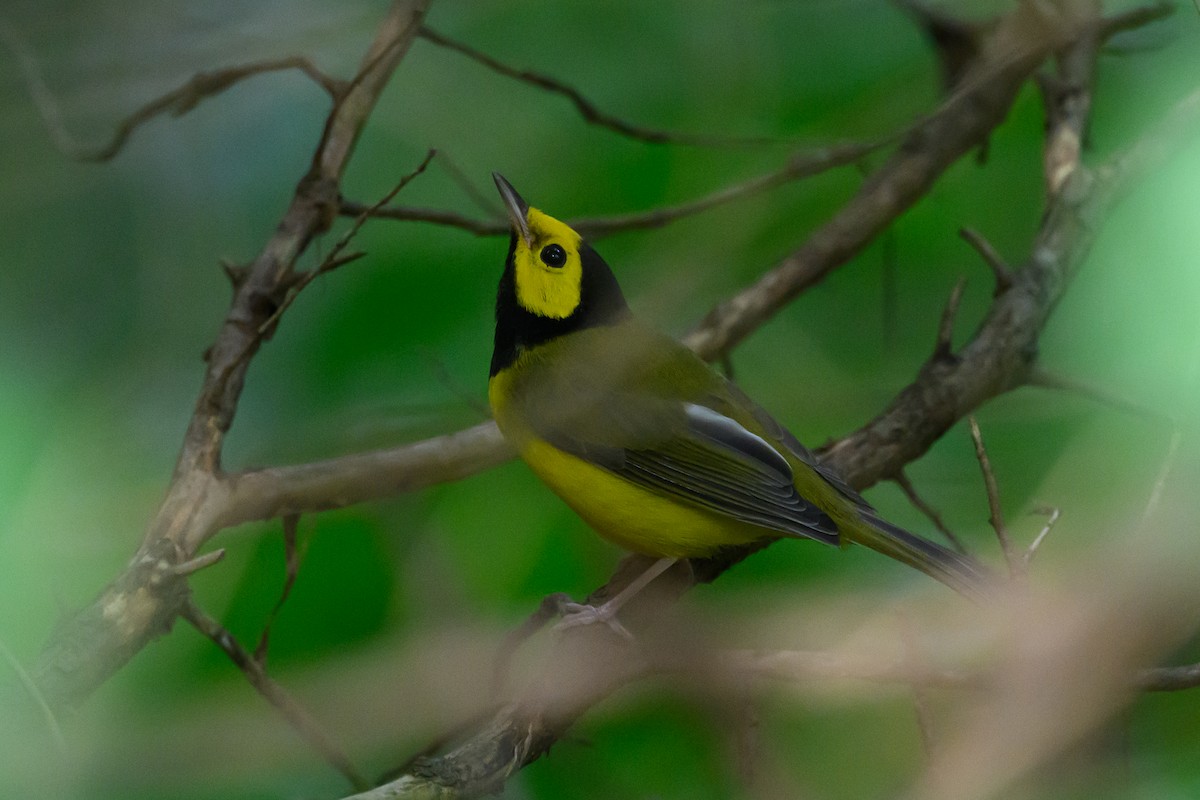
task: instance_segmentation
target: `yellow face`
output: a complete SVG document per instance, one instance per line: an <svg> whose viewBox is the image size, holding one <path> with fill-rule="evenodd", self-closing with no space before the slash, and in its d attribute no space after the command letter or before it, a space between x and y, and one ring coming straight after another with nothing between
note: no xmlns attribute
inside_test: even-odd
<svg viewBox="0 0 1200 800"><path fill-rule="evenodd" d="M513 256L515 289L518 303L530 313L553 319L565 319L573 314L581 300L582 265L580 254L581 237L567 225L531 207L526 217L530 241L518 234Z"/></svg>

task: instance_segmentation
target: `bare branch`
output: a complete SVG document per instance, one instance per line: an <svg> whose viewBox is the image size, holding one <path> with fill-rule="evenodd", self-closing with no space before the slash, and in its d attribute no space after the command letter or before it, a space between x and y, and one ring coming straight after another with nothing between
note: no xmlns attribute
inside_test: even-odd
<svg viewBox="0 0 1200 800"><path fill-rule="evenodd" d="M806 178L836 167L856 162L890 142L885 138L870 142L837 144L795 154L780 169L733 184L691 201L639 212L602 217L568 219L566 223L583 235L594 240L617 232L657 228L689 216L772 189L789 182ZM459 228L479 236L508 235L511 226L504 220L478 220L450 211L404 207L371 208L342 199L338 213L356 216L365 215L396 220L425 222Z"/></svg>
<svg viewBox="0 0 1200 800"><path fill-rule="evenodd" d="M1143 691L1154 692L1181 691L1200 687L1200 662L1184 666L1151 668L1143 671L1136 677L1135 682L1136 687Z"/></svg>
<svg viewBox="0 0 1200 800"><path fill-rule="evenodd" d="M0 639L0 655L17 677L25 691L35 703L49 732L56 751L60 756L67 755L67 744L60 725L54 712L50 707L40 689L28 672L12 652L5 642Z"/></svg>
<svg viewBox="0 0 1200 800"><path fill-rule="evenodd" d="M144 124L162 115L181 116L192 110L204 99L218 95L240 82L252 77L273 72L298 70L323 89L337 102L346 87L345 82L327 76L306 57L296 56L253 62L194 75L181 86L148 102L121 121L109 141L102 145L90 146L80 143L67 129L56 99L42 77L34 55L23 39L13 27L0 20L0 39L17 59L31 97L57 148L65 155L78 161L101 162L110 160L120 152L134 132Z"/></svg>
<svg viewBox="0 0 1200 800"><path fill-rule="evenodd" d="M786 183L810 177L830 169L860 161L863 157L889 143L889 137L873 141L843 143L794 154L782 168L718 190L698 199L680 204L647 211L599 218L580 218L572 221L572 226L594 238L621 231L655 228L698 213L775 188Z"/></svg>
<svg viewBox="0 0 1200 800"><path fill-rule="evenodd" d="M514 455L493 422L489 421L455 433L397 447L349 455L302 465L260 469L229 475L226 487L228 494L219 517L204 538L221 528L249 521L272 519L278 516L322 511L393 496L468 476L511 459Z"/></svg>
<svg viewBox="0 0 1200 800"><path fill-rule="evenodd" d="M937 361L951 358L953 353L953 334L955 323L966 283L965 278L959 278L952 290L940 320L936 342L932 358Z"/></svg>
<svg viewBox="0 0 1200 800"><path fill-rule="evenodd" d="M219 548L210 552L176 565L172 568L172 572L175 576L182 577L187 577L192 575L201 570L220 562L224 557L226 552L224 548Z"/></svg>
<svg viewBox="0 0 1200 800"><path fill-rule="evenodd" d="M833 218L810 236L806 243L751 286L713 309L685 339L703 357L712 359L729 350L800 293L852 258L889 224L922 197L944 170L985 139L1003 120L1018 91L1048 56L1061 48L1073 33L1069 20L1062 20L1060 27L1047 29L1043 35L1030 37L1016 14L999 24L987 37L992 46L981 49L1005 54L975 62L952 95L937 110L913 127L887 162L875 172L861 190Z"/></svg>
<svg viewBox="0 0 1200 800"><path fill-rule="evenodd" d="M189 599L179 613L201 633L214 642L242 672L255 690L277 709L292 727L332 766L344 776L356 790L361 790L371 785L356 769L345 754L321 729L315 720L277 683L266 673L263 663L243 647L231 633Z"/></svg>
<svg viewBox="0 0 1200 800"><path fill-rule="evenodd" d="M1071 377L1051 372L1043 368L1033 368L1027 379L1027 385L1076 395L1101 405L1157 423L1173 423L1172 418L1163 412L1118 395L1110 390L1081 381Z"/></svg>
<svg viewBox="0 0 1200 800"><path fill-rule="evenodd" d="M961 80L978 57L982 39L989 28L994 27L995 22L969 22L915 0L893 0L893 4L911 14L936 50L942 75L942 88L949 93Z"/></svg>
<svg viewBox="0 0 1200 800"><path fill-rule="evenodd" d="M530 70L519 70L465 44L449 38L423 25L420 31L421 37L433 44L458 52L495 72L567 98L576 108L585 121L627 137L653 144L667 143L703 147L747 147L775 143L782 140L768 137L731 136L673 133L637 125L601 111L578 90L552 77Z"/></svg>
<svg viewBox="0 0 1200 800"><path fill-rule="evenodd" d="M994 294L1000 294L1012 287L1013 279L1011 268L983 235L971 228L964 227L959 229L959 236L976 250L991 269L995 278L995 285Z"/></svg>
<svg viewBox="0 0 1200 800"><path fill-rule="evenodd" d="M269 240L237 286L229 310L213 345L207 351L208 365L165 498L129 566L93 602L59 626L40 657L34 676L52 708L76 706L151 639L169 629L188 596L185 579L174 574L173 565L190 560L213 532L230 489L219 474L223 438L232 423L249 364L261 341L260 326L274 313L295 281L294 266L313 238L328 229L335 217L339 182L371 110L416 33L429 0L394 0L362 62L363 68L334 104L308 172L300 181L291 204Z"/></svg>
<svg viewBox="0 0 1200 800"><path fill-rule="evenodd" d="M1042 507L1035 509L1035 513L1046 514L1048 518L1045 524L1026 549L1023 558L1025 566L1027 571L1038 551L1060 517L1060 509L1056 507Z"/></svg>
<svg viewBox="0 0 1200 800"><path fill-rule="evenodd" d="M470 178L444 151L439 151L439 164L452 180L477 207L485 213L498 219L505 218L505 214L494 198L496 197L494 190L489 193L484 193Z"/></svg>
<svg viewBox="0 0 1200 800"><path fill-rule="evenodd" d="M268 614L258 641L253 652L253 660L261 665L265 665L269 646L271 629L279 613L290 595L298 574L301 555L297 545L299 515L289 514L282 517L282 529L285 552L285 580L280 596Z"/></svg>
<svg viewBox="0 0 1200 800"><path fill-rule="evenodd" d="M269 336L284 312L291 306L302 291L318 277L363 256L363 252L343 255L343 251L372 213L387 203L415 178L423 173L436 154L436 150L430 149L424 158L414 170L402 178L394 187L372 206L357 217L349 229L342 234L319 266L306 272L289 286L283 300L268 318L260 324L258 330L259 338L247 343L246 356L252 353L258 346L262 337Z"/></svg>
<svg viewBox="0 0 1200 800"><path fill-rule="evenodd" d="M970 431L978 461L984 478L989 511L989 522L993 527L1010 570L1011 575L1015 578L1024 574L1005 525L999 494L999 488L985 447L977 420L972 414L968 419Z"/></svg>
<svg viewBox="0 0 1200 800"><path fill-rule="evenodd" d="M946 525L940 513L923 499L919 494L903 469L894 474L893 479L906 495L912 504L930 520L938 531L942 533L956 550L961 553L967 553L966 549L960 538Z"/></svg>
<svg viewBox="0 0 1200 800"><path fill-rule="evenodd" d="M452 211L437 209L398 206L394 207L381 208L370 215L376 218L412 222L423 222L460 229L478 236L494 236L507 235L511 228L506 221L496 220L480 220ZM370 206L343 198L339 203L339 213L344 216L358 216L369 210Z"/></svg>
<svg viewBox="0 0 1200 800"><path fill-rule="evenodd" d="M543 755L583 712L629 682L647 673L648 664L605 626L595 625L571 629L560 636L528 693L496 711L489 719L453 742L449 750L414 759L404 775L364 793L353 796L353 800L379 800L400 798L475 797L498 791L514 772Z"/></svg>

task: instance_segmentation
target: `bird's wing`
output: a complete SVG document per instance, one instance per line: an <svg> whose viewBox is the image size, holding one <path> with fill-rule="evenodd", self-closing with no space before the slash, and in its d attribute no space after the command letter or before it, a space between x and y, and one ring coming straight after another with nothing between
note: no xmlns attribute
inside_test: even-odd
<svg viewBox="0 0 1200 800"><path fill-rule="evenodd" d="M793 471L786 458L769 442L734 420L702 405L688 403L684 405L685 429L650 448L623 450L623 465L613 471L632 481L659 491L681 496L703 507L780 532L838 544L839 538L837 526L823 511L804 499L795 488Z"/></svg>
<svg viewBox="0 0 1200 800"><path fill-rule="evenodd" d="M589 368L570 367L570 374L558 374L540 386L521 391L522 416L535 434L553 445L651 491L783 534L816 539L833 544L839 543L838 527L828 515L798 493L784 444L772 441L703 401L722 380L700 364L715 383L700 380L681 393L679 375L664 382L637 372L659 369L639 361L636 371L625 364L615 371L599 359L563 359L557 364L590 364Z"/></svg>
<svg viewBox="0 0 1200 800"><path fill-rule="evenodd" d="M734 403L747 411L764 431L771 440L776 441L796 459L813 469L820 477L861 510L874 514L874 509L866 499L856 491L834 470L824 463L805 446L787 429L731 382L726 381L723 388Z"/></svg>

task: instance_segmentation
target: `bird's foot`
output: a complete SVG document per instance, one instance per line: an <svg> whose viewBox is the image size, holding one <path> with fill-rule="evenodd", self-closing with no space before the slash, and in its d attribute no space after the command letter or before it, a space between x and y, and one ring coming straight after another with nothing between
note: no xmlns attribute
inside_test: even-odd
<svg viewBox="0 0 1200 800"><path fill-rule="evenodd" d="M597 606L589 604L583 604L570 601L563 601L558 606L561 619L554 627L554 631L563 631L571 628L599 623L606 624L614 633L632 642L634 637L616 617L617 607L610 601Z"/></svg>

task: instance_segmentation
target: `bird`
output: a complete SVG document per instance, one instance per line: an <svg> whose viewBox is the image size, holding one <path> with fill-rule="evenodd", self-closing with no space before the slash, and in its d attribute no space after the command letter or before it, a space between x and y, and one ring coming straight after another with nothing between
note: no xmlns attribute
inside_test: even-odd
<svg viewBox="0 0 1200 800"><path fill-rule="evenodd" d="M989 575L977 561L885 521L861 495L740 389L684 345L634 316L610 267L585 239L567 224L527 204L502 174L492 173L512 229L496 300L494 342L488 385L489 404L500 431L536 475L602 537L627 550L654 558L655 562L624 589L599 606L570 603L564 623L616 622L616 613L627 600L680 559L710 558L732 548L772 539L809 539L836 547L856 542L911 566L969 596L979 594Z"/></svg>

